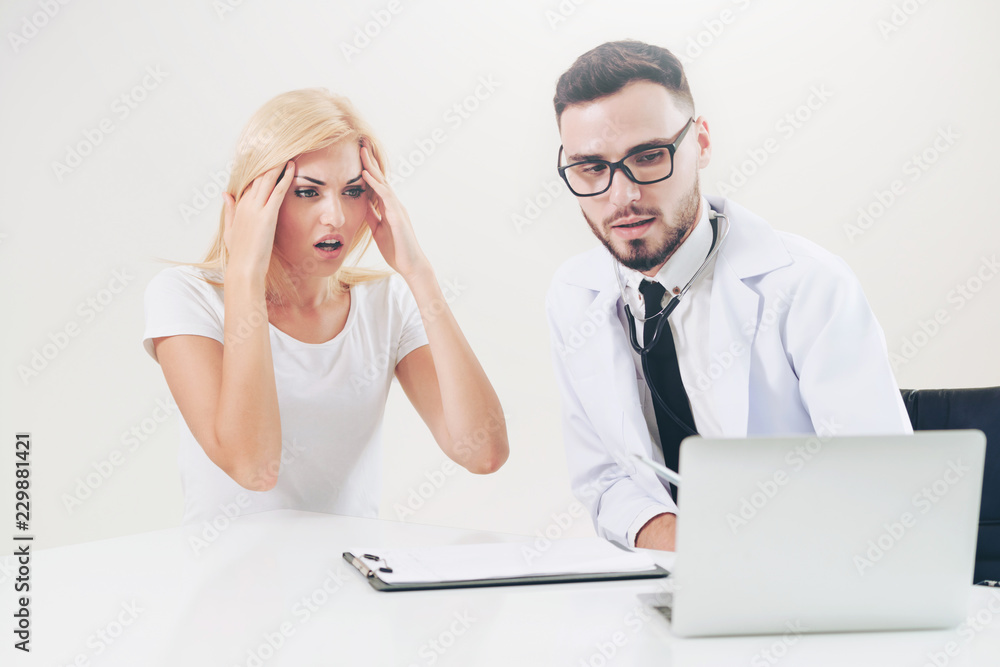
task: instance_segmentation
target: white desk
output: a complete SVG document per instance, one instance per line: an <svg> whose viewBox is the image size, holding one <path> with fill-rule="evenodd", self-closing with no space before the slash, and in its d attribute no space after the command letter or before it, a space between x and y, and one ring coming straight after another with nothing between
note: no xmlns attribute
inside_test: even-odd
<svg viewBox="0 0 1000 667"><path fill-rule="evenodd" d="M29 657L11 648L12 583L4 582L0 610L6 620L0 664L62 666L72 664L187 667L197 665L258 667L324 665L538 665L601 666L608 665L780 665L785 666L934 665L928 655L940 653L938 665L1000 665L1000 617L999 613L982 613L992 596L988 589L974 589L969 612L987 621L980 631L958 631L803 635L790 645L779 636L682 640L671 636L668 623L637 599L640 594L655 595L670 586L670 579L392 593L377 593L340 555L354 546L411 546L525 539L517 536L282 510L237 519L197 556L187 540L197 532L182 527L35 553L32 565L32 653ZM651 552L663 566L671 566L674 554ZM950 658L944 652L950 640L955 642L959 655ZM312 611L301 601L311 598ZM99 629L112 643L99 639Z"/></svg>

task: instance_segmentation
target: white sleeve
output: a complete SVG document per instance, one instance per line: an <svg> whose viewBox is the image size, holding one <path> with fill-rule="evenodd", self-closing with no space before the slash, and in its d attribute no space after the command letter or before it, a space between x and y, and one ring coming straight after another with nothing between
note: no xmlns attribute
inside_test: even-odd
<svg viewBox="0 0 1000 667"><path fill-rule="evenodd" d="M676 513L677 509L669 494L651 471L636 469L634 464L622 462L613 455L612 449L623 442L606 443L595 428L586 409L582 403L573 378L564 360L565 343L554 304L556 300L551 289L546 304L551 336L553 364L561 398L563 435L570 481L575 497L588 508L598 536L626 546L634 546L636 532L652 517L665 512Z"/></svg>
<svg viewBox="0 0 1000 667"><path fill-rule="evenodd" d="M160 272L149 283L144 294L145 326L143 344L146 351L156 360L152 339L175 335L198 335L214 339L222 343L224 339L224 326L222 314L222 299L215 287L193 275L187 267L172 267Z"/></svg>
<svg viewBox="0 0 1000 667"><path fill-rule="evenodd" d="M408 354L421 346L428 345L428 341L419 309L411 292L402 277L394 275L389 278L395 305L398 309L401 320L401 328L396 351L395 364L397 364Z"/></svg>
<svg viewBox="0 0 1000 667"><path fill-rule="evenodd" d="M889 361L884 335L863 293L860 283L844 262L838 259L817 267L802 277L796 288L796 295L787 317L787 350L799 381L800 394L818 435L912 434L912 427Z"/></svg>

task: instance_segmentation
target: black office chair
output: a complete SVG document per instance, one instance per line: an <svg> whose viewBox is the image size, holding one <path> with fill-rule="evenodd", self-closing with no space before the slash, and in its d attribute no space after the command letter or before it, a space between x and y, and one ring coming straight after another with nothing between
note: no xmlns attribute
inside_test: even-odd
<svg viewBox="0 0 1000 667"><path fill-rule="evenodd" d="M987 443L974 577L974 583L986 580L1000 580L1000 387L985 388L900 390L914 430L979 429L986 435Z"/></svg>

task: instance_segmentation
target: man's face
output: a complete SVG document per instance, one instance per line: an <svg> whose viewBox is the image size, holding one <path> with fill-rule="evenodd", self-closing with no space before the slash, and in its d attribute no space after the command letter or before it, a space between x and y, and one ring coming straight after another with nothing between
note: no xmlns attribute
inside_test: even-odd
<svg viewBox="0 0 1000 667"><path fill-rule="evenodd" d="M700 212L699 170L709 163L710 145L707 123L700 118L692 126L676 150L672 176L666 180L646 185L635 184L619 169L614 175L611 186L606 192L595 196L577 198L583 214L594 233L617 260L625 266L653 276L683 241L696 223ZM646 81L634 81L615 94L586 103L568 106L562 114L560 131L564 150L563 165L594 158L616 162L641 146L672 143L690 118L690 114L677 107L671 94L661 85Z"/></svg>

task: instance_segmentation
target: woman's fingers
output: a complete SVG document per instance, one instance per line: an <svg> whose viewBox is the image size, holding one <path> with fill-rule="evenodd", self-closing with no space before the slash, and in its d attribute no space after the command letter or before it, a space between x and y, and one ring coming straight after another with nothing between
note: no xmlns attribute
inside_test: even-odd
<svg viewBox="0 0 1000 667"><path fill-rule="evenodd" d="M295 162L290 160L270 169L255 178L238 201L228 193L224 193L224 212L225 220L224 241L230 253L230 260L233 265L238 264L262 273L266 272L273 249L273 242L279 209L295 174Z"/></svg>
<svg viewBox="0 0 1000 667"><path fill-rule="evenodd" d="M379 165L372 155L366 144L362 144L361 149L361 156L363 167L370 172L380 181L384 182L385 178Z"/></svg>
<svg viewBox="0 0 1000 667"><path fill-rule="evenodd" d="M280 165L281 170L271 191L266 206L276 210L283 200L288 189L293 180L296 168L295 162L290 160L283 165Z"/></svg>
<svg viewBox="0 0 1000 667"><path fill-rule="evenodd" d="M369 200L369 206L374 215L375 221L379 223L382 219L383 215L382 211L379 206L378 202L372 199L373 200Z"/></svg>
<svg viewBox="0 0 1000 667"><path fill-rule="evenodd" d="M276 185L282 180L289 171L289 167L292 167L291 171L293 172L290 176L294 174L294 163L291 159L284 163L276 166L266 172L264 172L270 183L272 175L274 180L271 184L272 191ZM291 177L287 180L290 181Z"/></svg>
<svg viewBox="0 0 1000 667"><path fill-rule="evenodd" d="M241 200L245 199L249 199L256 202L259 207L264 207L267 203L278 181L279 175L285 172L289 163L282 163L262 173L251 182L244 191Z"/></svg>
<svg viewBox="0 0 1000 667"><path fill-rule="evenodd" d="M372 188L378 195L384 199L388 194L388 188L384 183L380 181L374 173L366 169L362 170L362 177Z"/></svg>

